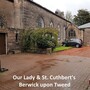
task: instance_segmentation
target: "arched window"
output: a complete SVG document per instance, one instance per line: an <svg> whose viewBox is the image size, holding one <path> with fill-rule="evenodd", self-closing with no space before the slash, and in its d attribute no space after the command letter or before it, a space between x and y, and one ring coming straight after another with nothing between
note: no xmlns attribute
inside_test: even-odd
<svg viewBox="0 0 90 90"><path fill-rule="evenodd" d="M58 25L58 40L62 39L61 38L61 36L60 25Z"/></svg>
<svg viewBox="0 0 90 90"><path fill-rule="evenodd" d="M75 38L76 36L76 32L74 30L70 30L68 34L69 38Z"/></svg>
<svg viewBox="0 0 90 90"><path fill-rule="evenodd" d="M39 28L44 28L45 24L44 26L44 19L41 17L39 17L37 21L37 23Z"/></svg>
<svg viewBox="0 0 90 90"><path fill-rule="evenodd" d="M1 15L0 18L0 28L3 28L5 26L5 22L3 17Z"/></svg>
<svg viewBox="0 0 90 90"><path fill-rule="evenodd" d="M50 23L50 27L52 27L53 29L54 25L52 20Z"/></svg>

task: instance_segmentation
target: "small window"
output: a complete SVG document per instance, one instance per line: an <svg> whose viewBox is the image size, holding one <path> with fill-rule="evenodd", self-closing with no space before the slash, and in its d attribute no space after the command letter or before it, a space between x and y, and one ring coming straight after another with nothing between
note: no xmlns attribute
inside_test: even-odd
<svg viewBox="0 0 90 90"><path fill-rule="evenodd" d="M16 33L16 42L18 42L18 33Z"/></svg>
<svg viewBox="0 0 90 90"><path fill-rule="evenodd" d="M0 16L0 28L3 28L5 24L4 20L2 16Z"/></svg>
<svg viewBox="0 0 90 90"><path fill-rule="evenodd" d="M44 28L45 24L44 26L44 21L42 17L39 17L37 22L38 24L39 29L40 28Z"/></svg>
<svg viewBox="0 0 90 90"><path fill-rule="evenodd" d="M50 27L52 27L53 29L54 25L52 21L50 23Z"/></svg>
<svg viewBox="0 0 90 90"><path fill-rule="evenodd" d="M15 41L18 42L19 38L19 31L16 31L15 34Z"/></svg>

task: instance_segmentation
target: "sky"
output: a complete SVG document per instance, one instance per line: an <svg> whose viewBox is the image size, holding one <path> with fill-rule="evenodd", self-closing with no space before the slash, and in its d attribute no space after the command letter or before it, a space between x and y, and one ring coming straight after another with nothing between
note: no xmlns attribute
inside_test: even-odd
<svg viewBox="0 0 90 90"><path fill-rule="evenodd" d="M68 10L69 11L73 14L71 15L76 15L78 10L81 9L88 9L86 10L90 11L90 0L32 0L35 2L50 10L53 12L55 12L57 8L58 9L61 11L64 11L65 14Z"/></svg>

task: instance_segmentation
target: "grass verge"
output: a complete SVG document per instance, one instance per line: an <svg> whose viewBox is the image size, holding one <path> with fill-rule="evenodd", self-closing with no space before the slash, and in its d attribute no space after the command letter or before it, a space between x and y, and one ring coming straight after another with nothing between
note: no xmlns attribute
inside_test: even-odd
<svg viewBox="0 0 90 90"><path fill-rule="evenodd" d="M59 46L61 47L56 47L54 50L54 52L62 51L67 50L72 48L73 47L69 47Z"/></svg>

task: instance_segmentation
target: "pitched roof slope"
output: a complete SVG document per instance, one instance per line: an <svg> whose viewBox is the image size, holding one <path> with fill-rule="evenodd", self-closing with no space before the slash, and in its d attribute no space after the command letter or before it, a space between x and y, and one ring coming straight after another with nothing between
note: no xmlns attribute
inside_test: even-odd
<svg viewBox="0 0 90 90"><path fill-rule="evenodd" d="M90 23L85 23L87 24L84 24L78 27L80 29L90 28Z"/></svg>

